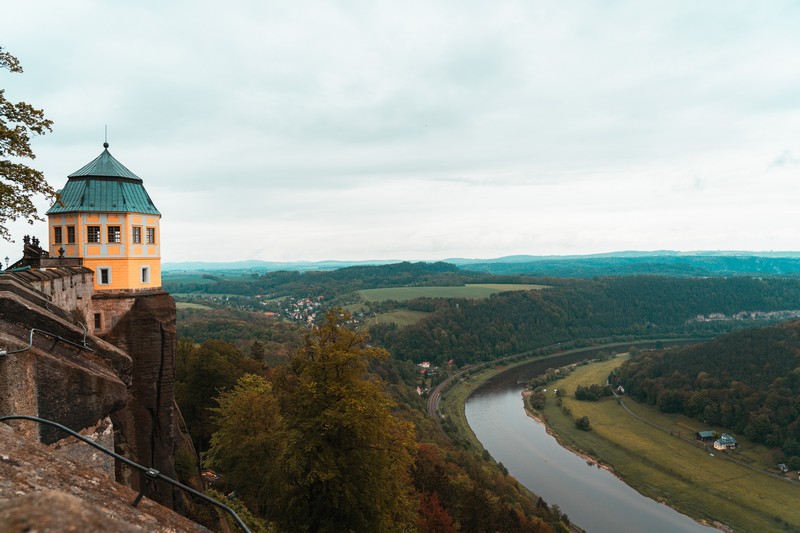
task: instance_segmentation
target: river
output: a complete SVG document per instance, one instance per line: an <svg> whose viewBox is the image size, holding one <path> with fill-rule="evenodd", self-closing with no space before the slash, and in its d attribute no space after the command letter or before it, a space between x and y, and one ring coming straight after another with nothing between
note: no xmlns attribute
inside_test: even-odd
<svg viewBox="0 0 800 533"><path fill-rule="evenodd" d="M583 354L565 359L521 366L499 375L477 390L468 400L465 407L468 423L484 447L496 461L503 463L511 475L550 504L557 504L570 520L590 533L648 532L653 533L694 532L718 532L714 529L702 525L670 508L640 494L606 470L587 464L586 460L559 445L555 439L547 433L544 426L526 415L521 394L525 381L549 367L564 365L587 355Z"/></svg>

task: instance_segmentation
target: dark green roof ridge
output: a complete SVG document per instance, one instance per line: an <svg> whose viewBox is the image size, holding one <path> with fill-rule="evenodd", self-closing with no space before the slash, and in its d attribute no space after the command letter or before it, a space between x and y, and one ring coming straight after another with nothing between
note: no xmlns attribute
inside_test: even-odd
<svg viewBox="0 0 800 533"><path fill-rule="evenodd" d="M124 178L132 179L142 181L142 180L113 157L108 150L108 143L104 143L104 151L95 159L80 169L68 176L69 178L78 177L101 177Z"/></svg>
<svg viewBox="0 0 800 533"><path fill-rule="evenodd" d="M125 212L160 215L144 187L141 179L114 158L108 151L108 143L104 143L104 151L99 156L79 170L69 175L67 183L59 192L59 200L48 210L47 214L78 212Z"/></svg>

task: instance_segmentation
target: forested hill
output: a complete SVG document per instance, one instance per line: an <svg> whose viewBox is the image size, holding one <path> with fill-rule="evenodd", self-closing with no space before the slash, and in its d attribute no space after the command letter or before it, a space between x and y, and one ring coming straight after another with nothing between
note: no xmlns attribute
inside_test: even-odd
<svg viewBox="0 0 800 533"><path fill-rule="evenodd" d="M442 262L432 263L417 263L403 262L389 265L373 266L353 266L331 271L282 271L254 274L244 278L229 279L212 274L204 274L204 282L173 282L166 276L164 283L165 289L174 293L227 294L250 296L260 294L272 297L320 295L327 299L343 294L363 289L408 286L458 286L467 283L476 283L485 280L495 281L496 277L483 273L479 273L463 270L454 265ZM506 283L513 282L517 278L504 278Z"/></svg>
<svg viewBox="0 0 800 533"><path fill-rule="evenodd" d="M736 332L699 345L658 352L643 352L621 366L619 378L629 395L640 401L656 405L664 412L680 412L712 426L726 427L755 441L771 446L781 446L787 457L794 457L792 468L800 468L800 320L774 326Z"/></svg>
<svg viewBox="0 0 800 533"><path fill-rule="evenodd" d="M541 291L499 293L484 301L451 300L446 302L431 302L438 310L415 325L401 328L390 325L376 325L370 331L374 341L387 347L396 358L442 362L452 359L458 364L489 360L498 356L526 351L549 345L568 341L630 336L713 335L732 329L733 323L722 320L697 320L698 315L722 317L742 312L793 310L800 309L800 280L737 278L667 278L652 275L588 280L576 280Z"/></svg>
<svg viewBox="0 0 800 533"><path fill-rule="evenodd" d="M730 253L715 254L709 253L695 255L672 253L609 254L596 256L556 257L516 257L483 262L453 259L453 263L466 269L498 275L523 275L586 278L598 276L624 276L649 274L686 277L719 276L800 276L800 257L786 256L753 255L743 252L739 255Z"/></svg>

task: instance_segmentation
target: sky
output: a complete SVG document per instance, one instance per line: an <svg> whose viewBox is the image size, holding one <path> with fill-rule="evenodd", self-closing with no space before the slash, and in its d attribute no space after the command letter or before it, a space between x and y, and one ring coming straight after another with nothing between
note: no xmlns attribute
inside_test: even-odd
<svg viewBox="0 0 800 533"><path fill-rule="evenodd" d="M32 103L54 121L53 133L34 139L35 165L57 189L73 173L101 153L106 127L111 154L140 177L161 213L162 261L435 260L454 257L489 258L518 254L569 255L631 250L800 251L800 4L794 1L446 1L152 1L30 0L5 5L0 22L0 45L22 61L23 75L0 71L0 84L9 100ZM17 243L0 242L0 257L19 258L24 233L48 240L45 223L13 225Z"/></svg>

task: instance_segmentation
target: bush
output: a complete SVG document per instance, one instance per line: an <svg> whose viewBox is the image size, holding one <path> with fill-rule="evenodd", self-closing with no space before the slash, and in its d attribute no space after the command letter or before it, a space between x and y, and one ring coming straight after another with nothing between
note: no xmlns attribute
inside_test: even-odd
<svg viewBox="0 0 800 533"><path fill-rule="evenodd" d="M609 386L602 386L597 384L593 384L589 386L578 385L575 394L575 398L582 401L596 401L603 397L612 395L612 392Z"/></svg>
<svg viewBox="0 0 800 533"><path fill-rule="evenodd" d="M576 427L584 431L591 431L590 422L587 416L584 416L576 420Z"/></svg>

